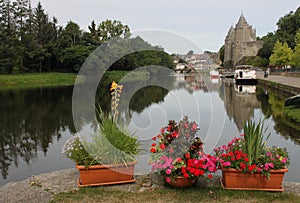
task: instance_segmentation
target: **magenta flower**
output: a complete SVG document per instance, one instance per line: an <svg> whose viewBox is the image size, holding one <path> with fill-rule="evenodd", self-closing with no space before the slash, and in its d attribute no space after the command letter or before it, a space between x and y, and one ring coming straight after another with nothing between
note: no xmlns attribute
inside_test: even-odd
<svg viewBox="0 0 300 203"><path fill-rule="evenodd" d="M230 166L232 164L228 161L223 163L222 162L222 166Z"/></svg>

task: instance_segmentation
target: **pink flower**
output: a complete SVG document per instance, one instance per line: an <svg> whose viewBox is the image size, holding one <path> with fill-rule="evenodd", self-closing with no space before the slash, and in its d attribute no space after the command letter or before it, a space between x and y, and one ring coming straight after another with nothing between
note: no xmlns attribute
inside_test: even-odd
<svg viewBox="0 0 300 203"><path fill-rule="evenodd" d="M168 175L171 174L172 170L171 172L171 169L167 169L166 171L166 175L167 173Z"/></svg>
<svg viewBox="0 0 300 203"><path fill-rule="evenodd" d="M274 164L273 163L269 163L268 165L270 168L274 168Z"/></svg>
<svg viewBox="0 0 300 203"><path fill-rule="evenodd" d="M228 161L223 163L222 162L222 166L230 166L232 164Z"/></svg>
<svg viewBox="0 0 300 203"><path fill-rule="evenodd" d="M272 153L271 152L267 152L266 156L267 155L269 157L273 156L272 155Z"/></svg>
<svg viewBox="0 0 300 203"><path fill-rule="evenodd" d="M168 177L166 177L166 182L169 183L171 182L171 179Z"/></svg>
<svg viewBox="0 0 300 203"><path fill-rule="evenodd" d="M287 158L283 158L281 162L285 164L287 162Z"/></svg>
<svg viewBox="0 0 300 203"><path fill-rule="evenodd" d="M266 170L269 170L269 165L267 164L265 164L264 169L264 170L268 171Z"/></svg>

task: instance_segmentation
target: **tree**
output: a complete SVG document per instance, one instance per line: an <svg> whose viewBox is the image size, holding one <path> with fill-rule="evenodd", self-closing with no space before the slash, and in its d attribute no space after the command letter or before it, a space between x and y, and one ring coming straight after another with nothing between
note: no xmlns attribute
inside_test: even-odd
<svg viewBox="0 0 300 203"><path fill-rule="evenodd" d="M222 63L221 66L223 66L225 53L225 45L223 45L219 50L219 57Z"/></svg>
<svg viewBox="0 0 300 203"><path fill-rule="evenodd" d="M270 32L265 36L261 38L263 39L261 39L263 42L263 47L259 50L257 55L261 57L262 58L268 59L268 61L272 53L273 48L275 44L278 39L278 37L271 32Z"/></svg>
<svg viewBox="0 0 300 203"><path fill-rule="evenodd" d="M290 62L292 66L296 67L300 67L300 29L299 29L295 37L295 43L296 45L293 53L290 59Z"/></svg>
<svg viewBox="0 0 300 203"><path fill-rule="evenodd" d="M99 24L97 29L98 41L101 42L107 41L111 39L116 37L125 38L129 38L131 34L130 35L130 30L128 26L127 25L123 25L120 21L113 20L105 20L107 21L103 21Z"/></svg>
<svg viewBox="0 0 300 203"><path fill-rule="evenodd" d="M30 56L31 62L31 67L36 67L40 73L46 69L51 71L51 59L53 55L58 51L56 50L57 44L57 27L56 25L57 21L55 17L51 23L48 16L45 12L40 2L39 2L33 13L32 34L33 39L31 44L33 48Z"/></svg>
<svg viewBox="0 0 300 203"><path fill-rule="evenodd" d="M82 31L79 26L79 25L72 21L69 21L66 26L62 31L60 39L61 48L67 48L75 46L80 44L82 36Z"/></svg>
<svg viewBox="0 0 300 203"><path fill-rule="evenodd" d="M277 35L279 40L287 42L288 45L293 49L295 46L295 41L294 43L295 36L297 32L300 27L300 6L296 11L295 13L291 11L291 12L283 17L281 17L277 23L278 28L276 32L276 36Z"/></svg>
<svg viewBox="0 0 300 203"><path fill-rule="evenodd" d="M270 65L283 66L289 64L289 60L292 54L292 50L288 45L286 42L282 43L278 40L275 44L273 49L273 53L270 57Z"/></svg>
<svg viewBox="0 0 300 203"><path fill-rule="evenodd" d="M193 52L195 51L191 50L186 54L189 55L193 55L195 53Z"/></svg>
<svg viewBox="0 0 300 203"><path fill-rule="evenodd" d="M0 70L4 71L11 75L13 68L16 64L18 54L17 53L17 45L18 41L16 33L16 28L15 24L13 20L13 8L11 2L8 0L0 0Z"/></svg>
<svg viewBox="0 0 300 203"><path fill-rule="evenodd" d="M24 72L24 59L28 53L28 47L30 44L30 40L27 40L26 36L28 33L28 29L30 26L29 27L27 23L31 23L29 19L31 15L31 7L30 0L17 0L12 3L13 8L13 15L16 28L16 33L19 40L18 47L17 45L18 54L19 72Z"/></svg>

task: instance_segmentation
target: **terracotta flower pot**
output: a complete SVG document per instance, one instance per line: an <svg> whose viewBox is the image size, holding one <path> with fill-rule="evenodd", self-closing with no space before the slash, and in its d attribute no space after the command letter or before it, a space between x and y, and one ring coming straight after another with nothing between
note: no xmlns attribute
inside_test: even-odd
<svg viewBox="0 0 300 203"><path fill-rule="evenodd" d="M222 174L223 176L221 182L223 188L225 189L246 190L256 190L277 191L283 191L282 184L283 179L285 172L288 172L288 169L284 169L272 170L270 172L270 179L268 179L260 173L258 172L252 174L250 173L244 173L243 174L241 170L231 169L222 169Z"/></svg>
<svg viewBox="0 0 300 203"><path fill-rule="evenodd" d="M78 185L79 187L84 186L95 186L106 185L115 184L128 183L135 182L135 179L133 175L136 162L133 162L125 164L107 165L93 165L87 168L84 166L76 165L76 167L79 171L80 176L78 180Z"/></svg>
<svg viewBox="0 0 300 203"><path fill-rule="evenodd" d="M167 183L171 185L174 187L189 187L193 186L196 182L196 180L194 179L188 178L182 177L184 176L180 176L175 180L170 180L172 181Z"/></svg>

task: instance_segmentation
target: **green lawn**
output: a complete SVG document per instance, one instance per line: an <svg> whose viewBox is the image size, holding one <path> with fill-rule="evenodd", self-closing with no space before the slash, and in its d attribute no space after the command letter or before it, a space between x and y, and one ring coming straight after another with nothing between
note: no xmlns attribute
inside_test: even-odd
<svg viewBox="0 0 300 203"><path fill-rule="evenodd" d="M28 73L24 74L8 75L0 75L0 89L10 89L29 88L44 87L61 86L74 85L77 75L73 73L60 73L53 72L49 73Z"/></svg>
<svg viewBox="0 0 300 203"><path fill-rule="evenodd" d="M54 200L52 202L105 202L157 202L161 203L168 202L182 202L186 203L191 202L193 203L198 202L234 202L243 203L266 202L278 203L279 202L300 202L300 197L292 194L271 192L251 191L223 190L220 186L208 187L199 186L180 189L168 187L163 187L141 192L137 192L117 190L106 187L92 187L82 188L77 191L73 191L66 193L61 193L55 196Z"/></svg>

